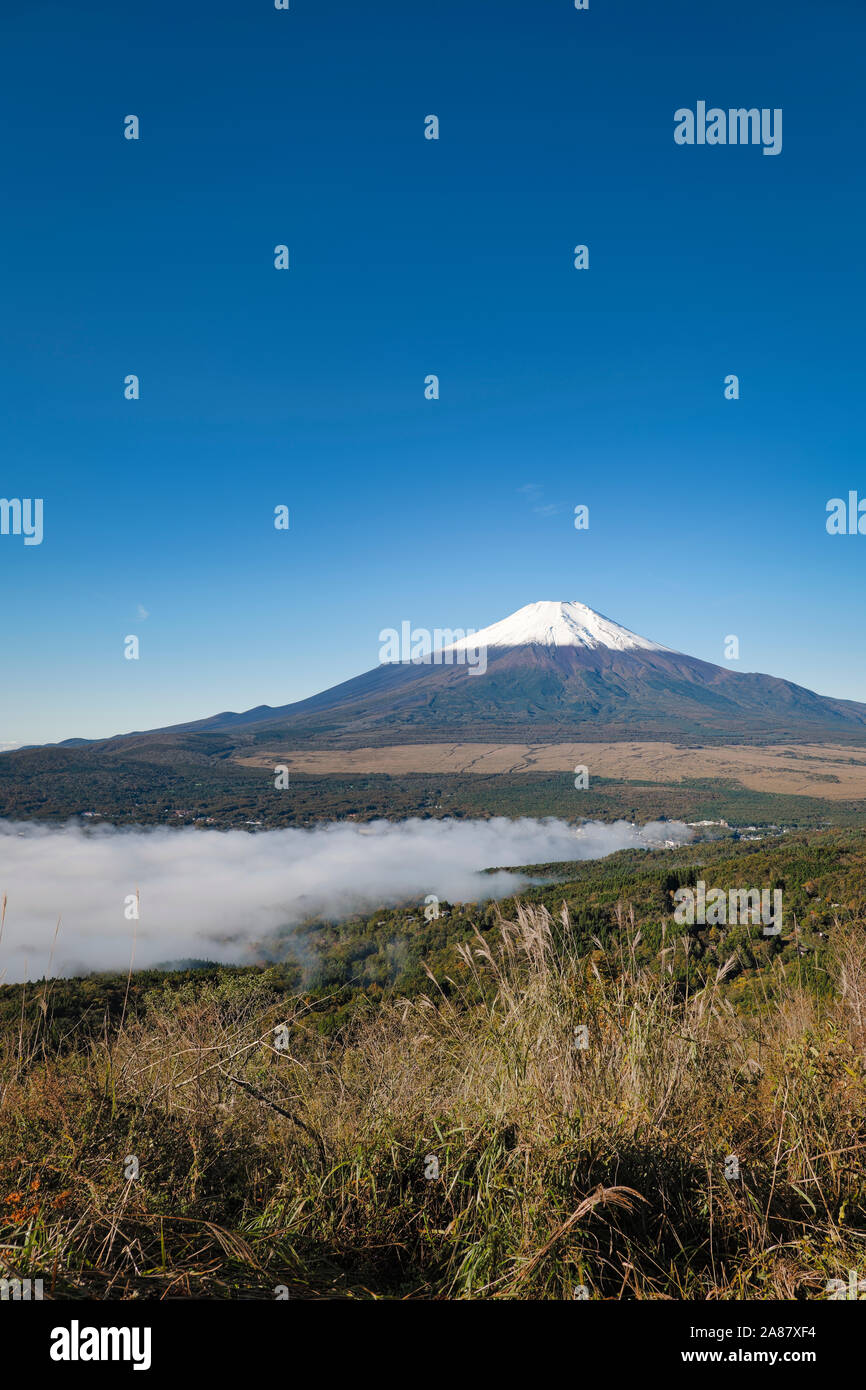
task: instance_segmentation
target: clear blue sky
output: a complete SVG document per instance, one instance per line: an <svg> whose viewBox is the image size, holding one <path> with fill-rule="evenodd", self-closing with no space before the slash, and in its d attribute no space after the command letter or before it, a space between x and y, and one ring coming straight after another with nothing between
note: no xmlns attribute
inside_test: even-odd
<svg viewBox="0 0 866 1390"><path fill-rule="evenodd" d="M3 16L2 278L4 435L0 496L45 498L44 544L0 535L0 744L104 735L302 697L376 665L382 626L480 627L535 599L576 598L660 642L722 664L724 636L739 635L742 669L778 673L824 692L866 700L863 586L866 538L826 535L826 499L866 487L864 456L864 227L862 74L866 13L858 0L639 3L494 0L293 0L287 13L262 0L198 5L30 2ZM784 109L782 154L769 158L753 147L677 147L673 111L698 102ZM590 271L572 269L574 244L589 244ZM576 503L590 505L590 531L573 530ZM273 507L290 506L291 531L273 529ZM275 244L290 246L291 270L273 269ZM141 377L141 400L123 400L127 373ZM726 374L740 375L741 400L723 399ZM423 139L424 116L440 116L440 141ZM441 400L424 400L426 374L440 375ZM141 118L140 141L123 139L125 115ZM141 660L124 660L123 638L139 635Z"/></svg>

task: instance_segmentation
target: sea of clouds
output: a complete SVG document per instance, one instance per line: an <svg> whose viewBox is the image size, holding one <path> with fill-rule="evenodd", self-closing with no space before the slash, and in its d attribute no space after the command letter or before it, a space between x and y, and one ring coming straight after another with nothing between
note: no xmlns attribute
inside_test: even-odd
<svg viewBox="0 0 866 1390"><path fill-rule="evenodd" d="M314 917L336 918L414 900L421 911L427 894L453 902L504 897L527 885L525 875L504 871L484 875L483 869L602 857L622 848L655 848L666 841L687 842L694 832L681 823L667 821L648 825L585 823L577 829L560 819L494 819L482 821L422 820L329 823L310 828L256 832L182 829L61 826L0 821L0 897L7 900L0 944L0 982L128 968L133 955L136 968L192 957L240 963L260 958L260 945L272 933ZM126 917L137 894L139 919Z"/></svg>

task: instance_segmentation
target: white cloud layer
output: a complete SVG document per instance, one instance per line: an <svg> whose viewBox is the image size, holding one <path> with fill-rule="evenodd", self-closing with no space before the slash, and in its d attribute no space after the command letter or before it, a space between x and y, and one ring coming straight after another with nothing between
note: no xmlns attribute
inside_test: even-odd
<svg viewBox="0 0 866 1390"><path fill-rule="evenodd" d="M666 840L687 841L693 832L674 821L637 827L626 822L584 824L579 831L559 819L494 819L486 821L426 820L327 823L311 829L283 829L255 834L184 829L58 826L0 821L0 895L8 898L0 952L0 981L128 968L134 941L137 968L193 956L239 963L256 958L256 945L278 928L291 927L313 916L337 917L415 899L421 907L427 893L453 902L505 896L520 889L527 880L516 873L481 874L483 868L596 858L624 848L649 848ZM139 892L140 920L125 920L125 902ZM61 923L51 959L58 917Z"/></svg>

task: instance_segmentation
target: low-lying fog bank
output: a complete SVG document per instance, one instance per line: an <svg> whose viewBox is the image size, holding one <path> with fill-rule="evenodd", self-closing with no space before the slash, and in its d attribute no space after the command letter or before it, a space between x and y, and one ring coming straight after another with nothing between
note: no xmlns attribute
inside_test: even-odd
<svg viewBox="0 0 866 1390"><path fill-rule="evenodd" d="M311 829L282 829L254 834L187 829L56 826L0 821L0 898L7 897L0 947L0 982L128 968L134 946L135 967L148 967L169 959L199 956L237 964L251 959L256 945L272 932L316 916L337 918L432 895L447 901L470 901L508 896L527 884L526 876L511 872L483 873L488 867L598 858L624 848L654 848L668 841L687 842L694 833L684 824L667 821L640 827L627 823L585 823L577 829L558 819L493 819L485 821L425 820L326 823Z"/></svg>

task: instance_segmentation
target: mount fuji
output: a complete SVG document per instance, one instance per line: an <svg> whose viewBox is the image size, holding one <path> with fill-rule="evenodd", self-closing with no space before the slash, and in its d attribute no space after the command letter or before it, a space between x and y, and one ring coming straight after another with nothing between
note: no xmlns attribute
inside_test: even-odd
<svg viewBox="0 0 866 1390"><path fill-rule="evenodd" d="M609 741L672 740L679 744L809 742L866 743L866 704L822 696L781 678L720 667L642 637L577 601L535 601L479 632L464 636L447 633L426 657L385 663L312 697L281 707L259 706L242 713L226 712L189 724L102 741L97 746L143 752L146 745L159 760L180 756L230 757L264 747L357 748L424 742L560 741L592 739ZM484 668L470 664L480 649L485 653Z"/></svg>

